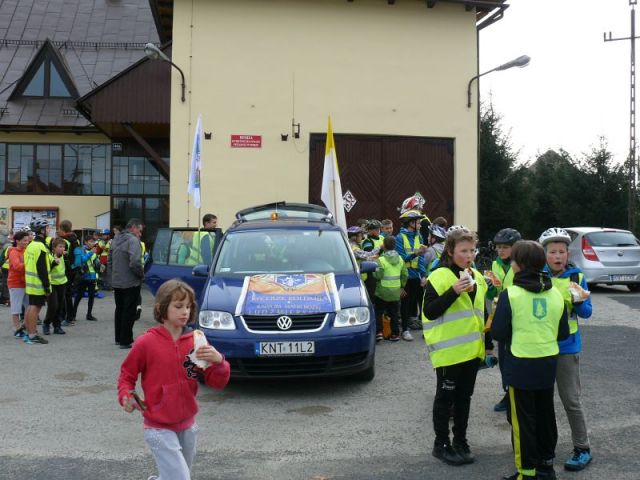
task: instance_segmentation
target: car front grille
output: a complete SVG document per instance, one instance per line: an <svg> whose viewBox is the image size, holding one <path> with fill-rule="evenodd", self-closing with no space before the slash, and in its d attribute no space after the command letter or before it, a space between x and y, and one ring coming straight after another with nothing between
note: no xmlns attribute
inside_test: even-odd
<svg viewBox="0 0 640 480"><path fill-rule="evenodd" d="M326 314L301 315L289 315L292 321L292 327L286 330L281 330L277 325L277 320L282 316L263 316L247 315L243 316L245 324L249 330L260 332L292 332L312 330L316 330L320 328L325 320Z"/></svg>
<svg viewBox="0 0 640 480"><path fill-rule="evenodd" d="M339 375L364 364L369 353L365 351L352 354L320 357L312 356L270 357L243 359L228 358L231 367L232 375L238 377L283 377L304 376Z"/></svg>

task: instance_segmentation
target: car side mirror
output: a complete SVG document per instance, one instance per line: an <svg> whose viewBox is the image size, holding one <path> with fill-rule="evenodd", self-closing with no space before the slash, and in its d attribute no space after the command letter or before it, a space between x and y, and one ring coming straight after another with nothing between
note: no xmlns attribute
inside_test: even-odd
<svg viewBox="0 0 640 480"><path fill-rule="evenodd" d="M209 273L209 266L205 264L195 266L192 270L192 275L196 277L207 277Z"/></svg>
<svg viewBox="0 0 640 480"><path fill-rule="evenodd" d="M373 273L377 269L378 265L376 262L372 261L363 261L360 265L360 273L364 274L367 273Z"/></svg>

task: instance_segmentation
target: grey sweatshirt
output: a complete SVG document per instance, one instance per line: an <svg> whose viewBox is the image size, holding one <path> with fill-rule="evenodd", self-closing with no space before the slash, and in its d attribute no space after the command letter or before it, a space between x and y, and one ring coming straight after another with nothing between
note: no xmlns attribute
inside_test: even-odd
<svg viewBox="0 0 640 480"><path fill-rule="evenodd" d="M139 239L134 235L127 231L115 236L112 242L108 258L108 268L112 275L111 280L112 287L122 289L135 287L141 285L144 275L144 271L141 259L141 244Z"/></svg>

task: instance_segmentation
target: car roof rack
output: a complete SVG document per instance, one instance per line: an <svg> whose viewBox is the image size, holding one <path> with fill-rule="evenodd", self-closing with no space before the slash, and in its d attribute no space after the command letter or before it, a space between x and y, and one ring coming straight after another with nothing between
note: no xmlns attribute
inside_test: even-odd
<svg viewBox="0 0 640 480"><path fill-rule="evenodd" d="M322 222L334 225L335 221L333 215L327 208L315 204L295 203L280 201L247 208L236 212L236 223L243 223L251 221L278 220L306 221L315 222Z"/></svg>

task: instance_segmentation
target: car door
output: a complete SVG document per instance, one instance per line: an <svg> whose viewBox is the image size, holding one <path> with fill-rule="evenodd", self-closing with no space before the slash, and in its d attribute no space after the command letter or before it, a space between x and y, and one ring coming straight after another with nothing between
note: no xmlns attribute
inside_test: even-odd
<svg viewBox="0 0 640 480"><path fill-rule="evenodd" d="M191 286L199 299L208 277L193 276L192 272L194 267L201 263L201 254L196 250L194 251L193 241L194 235L199 230L192 228L165 228L158 230L150 260L146 270L145 283L154 295L162 284L170 279L180 279ZM214 257L221 242L222 234L220 228L209 232L215 240L214 247L211 257Z"/></svg>

